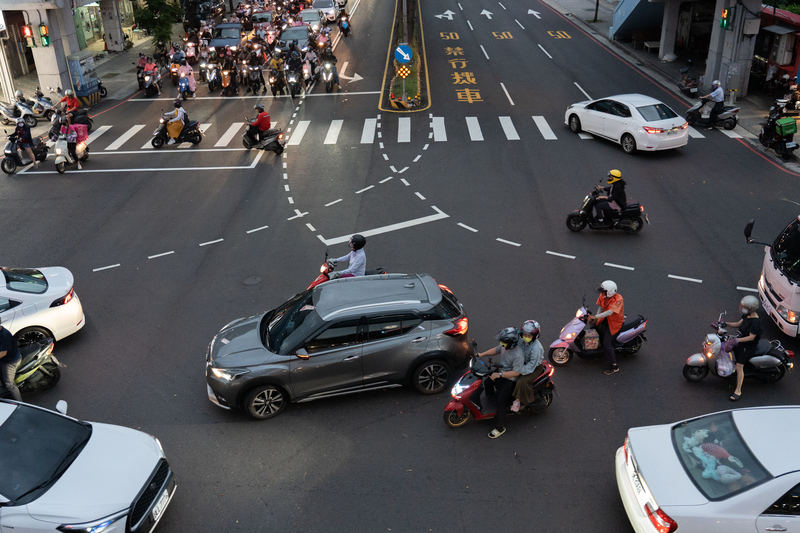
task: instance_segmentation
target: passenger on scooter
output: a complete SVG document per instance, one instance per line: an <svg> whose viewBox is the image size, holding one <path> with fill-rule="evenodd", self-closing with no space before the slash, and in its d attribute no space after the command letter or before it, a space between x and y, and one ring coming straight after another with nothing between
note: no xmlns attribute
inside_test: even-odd
<svg viewBox="0 0 800 533"><path fill-rule="evenodd" d="M713 100L714 104L710 112L709 119L709 123L706 129L709 130L713 129L717 116L724 110L724 93L719 80L714 80L712 83L712 92L700 98L710 98Z"/></svg>
<svg viewBox="0 0 800 533"><path fill-rule="evenodd" d="M315 74L319 65L319 58L315 52L313 48L309 47L308 51L304 54L303 61L309 63L311 68L311 76L313 77Z"/></svg>
<svg viewBox="0 0 800 533"><path fill-rule="evenodd" d="M348 269L338 272L331 272L328 278L332 280L342 277L347 277L364 276L366 268L366 256L363 249L366 243L366 238L359 234L354 234L349 241L350 253L342 257L335 259L334 264L344 260L349 263Z"/></svg>
<svg viewBox="0 0 800 533"><path fill-rule="evenodd" d="M60 120L61 128L60 133L65 135L67 143L68 152L73 161L77 161L77 169L81 171L82 166L80 161L77 156L76 150L77 146L77 132L74 126L69 124L63 116Z"/></svg>
<svg viewBox="0 0 800 533"><path fill-rule="evenodd" d="M537 321L529 320L524 322L520 331L521 346L524 354L524 365L520 376L517 380L513 393L514 400L511 409L516 412L523 405L528 405L534 401L535 395L531 385L544 371L543 363L544 351L538 338L540 334L540 327Z"/></svg>
<svg viewBox="0 0 800 533"><path fill-rule="evenodd" d="M34 169L38 169L38 162L36 159L32 150L33 141L30 129L25 123L22 118L18 118L16 124L15 134L17 138L17 147L24 149L29 158L34 165Z"/></svg>
<svg viewBox="0 0 800 533"><path fill-rule="evenodd" d="M281 57L280 52L275 51L272 58L269 62L270 69L278 70L279 71L283 69L283 61Z"/></svg>
<svg viewBox="0 0 800 533"><path fill-rule="evenodd" d="M617 293L617 286L612 280L605 280L596 289L600 294L596 303L598 307L596 314L587 317L590 322L597 324L597 328L603 348L606 364L605 374L610 375L619 371L615 356L614 341L624 321L624 302L622 296Z"/></svg>
<svg viewBox="0 0 800 533"><path fill-rule="evenodd" d="M21 361L21 355L16 341L10 331L5 328L0 323L0 382L12 396L17 401L22 401L21 395L14 381L17 369Z"/></svg>
<svg viewBox="0 0 800 533"><path fill-rule="evenodd" d="M595 207L597 218L597 222L604 223L604 216L610 218L615 210L619 212L623 211L627 206L627 199L625 191L626 182L621 177L621 172L615 169L609 171L607 181L608 187L597 187L607 193L602 196L598 196Z"/></svg>
<svg viewBox="0 0 800 533"><path fill-rule="evenodd" d="M247 133L254 142L260 142L264 137L264 133L271 128L271 121L269 113L265 111L263 104L259 103L254 106L254 109L257 109L259 114L254 121L250 123L250 127Z"/></svg>
<svg viewBox="0 0 800 533"><path fill-rule="evenodd" d="M181 61L181 65L179 69L179 76L182 75L186 77L188 81L189 85L189 90L192 94L192 98L196 98L196 81L194 77L193 70L192 66L187 64L185 59Z"/></svg>
<svg viewBox="0 0 800 533"><path fill-rule="evenodd" d="M736 389L729 399L736 402L740 397L742 392L741 390L744 378L744 366L754 355L763 330L757 311L760 305L758 300L755 296L749 295L742 298L740 302L740 310L742 314L742 319L736 322L724 322L728 327L735 327L739 329L738 345L734 347L734 353L736 361Z"/></svg>
<svg viewBox="0 0 800 533"><path fill-rule="evenodd" d="M174 115L174 118L170 119L167 125L167 132L170 138L167 144L175 144L177 138L180 134L183 128L185 122L186 114L185 110L182 107L181 99L177 98L174 101L175 111L171 113L165 114L165 116Z"/></svg>

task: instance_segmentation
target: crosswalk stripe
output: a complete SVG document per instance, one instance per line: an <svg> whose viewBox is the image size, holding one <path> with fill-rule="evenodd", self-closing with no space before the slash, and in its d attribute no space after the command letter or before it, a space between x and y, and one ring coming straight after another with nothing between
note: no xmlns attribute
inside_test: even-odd
<svg viewBox="0 0 800 533"><path fill-rule="evenodd" d="M144 125L135 125L132 127L116 140L104 149L107 150L118 150L122 145L133 137L133 136L146 126Z"/></svg>
<svg viewBox="0 0 800 533"><path fill-rule="evenodd" d="M469 132L471 141L483 141L484 139L477 117L465 117Z"/></svg>
<svg viewBox="0 0 800 533"><path fill-rule="evenodd" d="M340 132L343 124L343 120L332 120L329 127L328 131L323 144L327 145L331 145L336 144Z"/></svg>
<svg viewBox="0 0 800 533"><path fill-rule="evenodd" d="M737 138L742 138L742 136L735 132L726 130L722 129L724 130L720 130L723 134L730 138L736 139Z"/></svg>
<svg viewBox="0 0 800 533"><path fill-rule="evenodd" d="M245 122L234 122L228 129L222 137L215 143L214 147L224 147L228 145L233 138L241 129Z"/></svg>
<svg viewBox="0 0 800 533"><path fill-rule="evenodd" d="M87 145L94 141L110 129L113 127L111 126L102 126L91 133L86 141Z"/></svg>
<svg viewBox="0 0 800 533"><path fill-rule="evenodd" d="M585 140L589 140L593 139L593 136L592 135L587 133L582 132L578 134L580 139Z"/></svg>
<svg viewBox="0 0 800 533"><path fill-rule="evenodd" d="M692 138L697 138L701 139L706 137L698 131L693 127L689 126L691 127L688 127L689 132L689 136Z"/></svg>
<svg viewBox="0 0 800 533"><path fill-rule="evenodd" d="M445 126L444 121L444 117L433 117L432 122L433 136L434 142L446 142L447 138Z"/></svg>
<svg viewBox="0 0 800 533"><path fill-rule="evenodd" d="M557 137L552 130L546 120L543 116L532 116L533 119L540 132L545 140L557 140Z"/></svg>
<svg viewBox="0 0 800 533"><path fill-rule="evenodd" d="M292 133L287 145L298 145L301 143L302 139L308 128L310 121L299 121L296 127Z"/></svg>
<svg viewBox="0 0 800 533"><path fill-rule="evenodd" d="M398 119L398 143L406 143L410 142L411 127L410 122L411 122L410 117L402 117Z"/></svg>
<svg viewBox="0 0 800 533"><path fill-rule="evenodd" d="M499 119L504 132L508 140L521 140L512 122L511 117L507 116L500 116Z"/></svg>
<svg viewBox="0 0 800 533"><path fill-rule="evenodd" d="M365 120L360 143L363 144L374 144L375 132L377 123L377 119L371 118Z"/></svg>
<svg viewBox="0 0 800 533"><path fill-rule="evenodd" d="M203 134L212 125L211 123L207 123L205 124L201 124L197 127ZM190 142L184 142L177 147L180 149L185 149L190 147L194 145Z"/></svg>

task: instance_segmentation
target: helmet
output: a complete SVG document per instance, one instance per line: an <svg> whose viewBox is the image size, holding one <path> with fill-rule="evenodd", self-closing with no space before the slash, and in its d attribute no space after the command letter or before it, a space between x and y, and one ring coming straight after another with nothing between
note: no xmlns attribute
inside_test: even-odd
<svg viewBox="0 0 800 533"><path fill-rule="evenodd" d="M181 59L180 64L182 65L186 65L187 63L186 59Z"/></svg>
<svg viewBox="0 0 800 533"><path fill-rule="evenodd" d="M790 78L789 74L784 74L782 77L782 79L788 81Z"/></svg>
<svg viewBox="0 0 800 533"><path fill-rule="evenodd" d="M538 322L534 320L528 320L523 323L520 334L522 336L532 336L531 342L539 338L540 331L540 327Z"/></svg>
<svg viewBox="0 0 800 533"><path fill-rule="evenodd" d="M15 93L15 97L18 98L18 99L23 97L23 92L21 90L17 90Z"/></svg>
<svg viewBox="0 0 800 533"><path fill-rule="evenodd" d="M604 294L609 298L613 296L617 293L617 287L616 283L610 280L606 280L599 285L596 289L599 293Z"/></svg>
<svg viewBox="0 0 800 533"><path fill-rule="evenodd" d="M712 87L717 88L721 86L721 84L719 80L714 80L712 83Z"/></svg>
<svg viewBox="0 0 800 533"><path fill-rule="evenodd" d="M16 123L18 125L24 125L25 123L24 119L20 117L21 118L17 118Z"/></svg>
<svg viewBox="0 0 800 533"><path fill-rule="evenodd" d="M260 103L257 103L254 107L254 109L258 109L260 111L264 111L264 105Z"/></svg>
<svg viewBox="0 0 800 533"><path fill-rule="evenodd" d="M223 18L222 21L223 23L227 23L228 21L228 19L227 18Z"/></svg>
<svg viewBox="0 0 800 533"><path fill-rule="evenodd" d="M356 234L351 237L349 242L353 245L353 250L360 250L365 246L366 242L366 238L359 234Z"/></svg>
<svg viewBox="0 0 800 533"><path fill-rule="evenodd" d="M173 102L175 108L180 108L182 105L180 98L176 98Z"/></svg>
<svg viewBox="0 0 800 533"><path fill-rule="evenodd" d="M280 56L280 52L278 51L274 51L273 53L273 57L276 59L278 59Z"/></svg>
<svg viewBox="0 0 800 533"><path fill-rule="evenodd" d="M618 170L614 169L609 171L608 176L607 183L612 184L620 180L621 180L621 172Z"/></svg>
<svg viewBox="0 0 800 533"><path fill-rule="evenodd" d="M292 58L294 59L298 59L300 56L299 52L295 51L293 51L291 55Z"/></svg>
<svg viewBox="0 0 800 533"><path fill-rule="evenodd" d="M760 304L758 298L752 295L749 295L742 298L740 302L741 307L746 309L751 312L758 310Z"/></svg>
<svg viewBox="0 0 800 533"><path fill-rule="evenodd" d="M145 54L141 52L140 51L139 56L140 58L144 58L145 56Z"/></svg>
<svg viewBox="0 0 800 533"><path fill-rule="evenodd" d="M73 94L73 93L72 89L67 89L64 94L66 95L64 96L72 96Z"/></svg>
<svg viewBox="0 0 800 533"><path fill-rule="evenodd" d="M516 328L510 326L500 330L495 338L501 343L507 345L506 348L509 349L515 348L518 344L519 340L519 330Z"/></svg>

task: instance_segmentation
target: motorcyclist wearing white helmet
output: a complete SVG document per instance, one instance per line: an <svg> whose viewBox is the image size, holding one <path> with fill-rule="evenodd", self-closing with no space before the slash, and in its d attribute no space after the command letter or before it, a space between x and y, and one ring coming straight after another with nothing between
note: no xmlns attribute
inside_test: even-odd
<svg viewBox="0 0 800 533"><path fill-rule="evenodd" d="M714 80L712 83L712 92L700 98L710 98L713 100L714 104L710 112L709 119L709 124L706 130L711 130L714 126L717 116L723 111L724 105L724 93L719 80Z"/></svg>
<svg viewBox="0 0 800 533"><path fill-rule="evenodd" d="M517 379L513 395L515 399L511 407L512 411L518 411L521 406L530 404L535 400L531 383L544 372L543 362L544 350L538 338L540 334L540 327L538 322L534 320L527 320L522 325L520 332L520 343L524 356L524 365L521 372L521 376Z"/></svg>
<svg viewBox="0 0 800 533"><path fill-rule="evenodd" d="M622 296L617 293L617 284L609 279L599 285L596 289L600 294L597 300L598 309L595 315L588 315L589 321L597 323L597 328L603 348L606 365L605 374L610 375L619 371L615 355L613 343L624 321L624 302Z"/></svg>
<svg viewBox="0 0 800 533"><path fill-rule="evenodd" d="M749 295L742 298L740 302L740 310L742 315L742 319L736 322L726 322L726 326L738 328L739 332L738 345L734 347L734 353L736 361L736 389L729 399L736 402L740 397L744 376L744 366L755 354L756 348L763 332L763 329L757 312L760 304L758 300L755 296Z"/></svg>
<svg viewBox="0 0 800 533"><path fill-rule="evenodd" d="M350 238L349 243L351 251L350 253L334 260L334 264L344 260L349 263L348 268L342 271L336 272L330 272L329 279L336 279L342 277L364 276L366 268L366 256L363 249L366 243L366 238L359 234L355 234Z"/></svg>

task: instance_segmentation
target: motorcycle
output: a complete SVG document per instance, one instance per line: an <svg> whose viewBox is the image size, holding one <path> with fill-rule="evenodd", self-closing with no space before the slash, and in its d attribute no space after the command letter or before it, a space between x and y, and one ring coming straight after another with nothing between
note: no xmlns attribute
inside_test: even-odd
<svg viewBox="0 0 800 533"><path fill-rule="evenodd" d="M566 225L572 232L579 232L588 225L590 229L599 230L613 230L618 229L630 234L638 233L644 225L645 220L649 226L649 218L639 203L628 204L623 211L612 210L605 216L609 219L601 223L596 220L594 209L598 197L604 190L600 187L596 187L590 194L586 195L579 210L575 210L567 216Z"/></svg>
<svg viewBox="0 0 800 533"><path fill-rule="evenodd" d="M199 144L202 140L204 134L199 128L199 122L189 120L187 115L186 121L180 133L173 144L178 145L184 142L190 142L195 145ZM167 124L169 119L174 117L170 114L162 116L159 125L154 132L151 144L154 148L158 149L162 147L168 142L170 138L167 132Z"/></svg>
<svg viewBox="0 0 800 533"><path fill-rule="evenodd" d="M315 70L310 61L305 61L303 64L303 74L304 82L308 87L308 84L315 80L319 78L319 70L317 69Z"/></svg>
<svg viewBox="0 0 800 533"><path fill-rule="evenodd" d="M793 139L794 135L797 131L796 120L792 117L788 117L784 116L784 107L777 102L770 108L770 112L766 122L762 123L762 127L759 136L759 141L766 147L773 150L785 160L791 159L793 151L797 149L798 145Z"/></svg>
<svg viewBox="0 0 800 533"><path fill-rule="evenodd" d="M209 93L213 93L221 84L219 72L219 64L215 62L209 62L206 67Z"/></svg>
<svg viewBox="0 0 800 533"><path fill-rule="evenodd" d="M697 78L689 75L689 71L693 65L693 61L689 59L686 66L680 69L680 74L681 78L677 85L680 91L691 97L695 97L699 90Z"/></svg>
<svg viewBox="0 0 800 533"><path fill-rule="evenodd" d="M51 119L54 112L52 100L44 95L37 86L35 94L35 99L33 108L34 112L40 115L48 121Z"/></svg>
<svg viewBox="0 0 800 533"><path fill-rule="evenodd" d="M451 399L444 409L443 418L446 425L452 428L457 428L463 426L472 418L476 420L484 420L496 418L497 410L495 400L486 396L485 391L481 392L480 400L483 410L469 399L482 384L483 380L497 370L491 359L488 365L477 356L477 343L473 341L474 354L469 363L469 368L465 373L451 389ZM522 406L517 413L509 408L509 415L528 413L539 413L545 411L552 403L555 386L551 379L554 373L554 367L545 361L543 362L544 372L532 382L535 398L534 402Z"/></svg>
<svg viewBox="0 0 800 533"><path fill-rule="evenodd" d="M194 42L190 41L186 43L186 60L189 65L194 65L197 61L196 46Z"/></svg>
<svg viewBox="0 0 800 533"><path fill-rule="evenodd" d="M254 119L249 119L245 118L247 129L242 135L243 146L249 150L253 148L268 151L272 151L277 155L283 153L286 142L284 140L284 134L280 128L274 128L263 132L261 141L257 140L258 129L250 125Z"/></svg>
<svg viewBox="0 0 800 533"><path fill-rule="evenodd" d="M107 89L103 86L101 81L98 78L98 85L97 85L100 97L105 98L108 94L108 93Z"/></svg>
<svg viewBox="0 0 800 533"><path fill-rule="evenodd" d="M281 94L286 86L286 80L283 70L273 69L270 72L269 82L273 96L275 98L280 91Z"/></svg>
<svg viewBox="0 0 800 533"><path fill-rule="evenodd" d="M15 123L18 118L22 117L28 127L33 129L37 124L37 114L33 111L32 104L24 103L18 102L16 99L11 102L0 102L0 120L3 124L7 125ZM38 114L39 118L44 114Z"/></svg>
<svg viewBox="0 0 800 533"><path fill-rule="evenodd" d="M703 117L702 112L705 105L710 102L710 98L701 98L699 101L687 110L686 120L690 126L698 125L699 126L710 126L710 117ZM724 106L722 112L717 116L713 126L718 127L723 127L727 130L731 130L735 128L738 122L738 114L741 108L737 106Z"/></svg>
<svg viewBox="0 0 800 533"><path fill-rule="evenodd" d="M44 341L30 344L19 349L22 358L16 372L14 381L21 394L40 390L44 390L54 387L59 381L61 376L60 367L63 366L53 354L54 344L53 339L45 339ZM11 398L11 393L0 384L0 397Z"/></svg>
<svg viewBox="0 0 800 533"><path fill-rule="evenodd" d="M10 175L15 173L18 168L33 163L27 160L27 153L18 149L18 139L15 133L8 134L5 131L8 140L4 148L4 157L0 162L0 166L5 173ZM34 136L32 149L35 159L40 162L46 159L48 152L48 146L39 138ZM26 158L23 161L23 154Z"/></svg>
<svg viewBox="0 0 800 533"><path fill-rule="evenodd" d="M333 71L333 64L329 62L325 62L323 66L322 78L325 84L325 88L327 93L332 92L334 84Z"/></svg>
<svg viewBox="0 0 800 533"><path fill-rule="evenodd" d="M289 70L287 65L287 74L286 74L290 95L293 100L304 88L302 84L303 78L301 73L297 71Z"/></svg>
<svg viewBox="0 0 800 533"><path fill-rule="evenodd" d="M162 86L162 79L158 68L154 71L144 71L144 93L145 97L150 97L158 95Z"/></svg>
<svg viewBox="0 0 800 533"><path fill-rule="evenodd" d="M328 260L328 253L326 249L325 260L321 266L319 275L309 286L307 290L330 280L329 274L336 268L336 261L332 260ZM376 268L378 269L366 270L365 272L365 276L388 274L384 268Z"/></svg>
<svg viewBox="0 0 800 533"><path fill-rule="evenodd" d="M262 79L261 68L255 64L251 64L248 68L249 85L249 89L256 95L261 89Z"/></svg>
<svg viewBox="0 0 800 533"><path fill-rule="evenodd" d="M350 34L351 26L349 22L349 18L346 16L342 16L339 21L338 25L341 33L343 37L346 37Z"/></svg>
<svg viewBox="0 0 800 533"><path fill-rule="evenodd" d="M189 86L189 81L185 74L186 73L181 73L179 83L179 91L181 98L185 101L187 97L191 92Z"/></svg>
<svg viewBox="0 0 800 533"><path fill-rule="evenodd" d="M51 117L51 128L48 134L49 139L55 138L59 135L62 122L66 115L64 102L61 102L53 107L54 113ZM73 114L72 121L73 124L81 124L87 126L87 131L91 132L93 125L93 119L88 115L88 111L83 108L78 108L71 113Z"/></svg>
<svg viewBox="0 0 800 533"><path fill-rule="evenodd" d="M180 64L177 62L173 62L170 67L170 77L172 82L174 86L178 86L179 76L179 72Z"/></svg>
<svg viewBox="0 0 800 533"><path fill-rule="evenodd" d="M567 365L575 355L582 359L601 359L604 355L598 332L593 324L589 323L588 318L590 314L584 300L583 304L571 321L563 327L559 334L559 339L553 342L550 346L548 357L552 364L558 367ZM633 356L638 352L646 338L644 334L646 330L647 319L639 315L632 319L626 318L613 343L616 355Z"/></svg>
<svg viewBox="0 0 800 533"><path fill-rule="evenodd" d="M56 170L61 174L65 172L67 165L76 165L89 159L89 149L85 142L80 142L76 143L75 152L75 157L70 153L66 134L60 133L55 143L55 152L56 156L55 163Z"/></svg>
<svg viewBox="0 0 800 533"><path fill-rule="evenodd" d="M223 70L221 73L221 82L222 92L223 96L229 96L239 92L234 90L233 84L232 75L231 71L227 70Z"/></svg>
<svg viewBox="0 0 800 533"><path fill-rule="evenodd" d="M683 371L684 377L691 382L699 382L711 373L717 377L734 379L736 370L735 365L735 360L732 353L736 342L736 335L728 335L723 318L726 313L722 312L717 322L710 325L716 331L707 335L702 345L702 352L694 354L687 359ZM770 341L762 338L758 342L754 356L744 366L745 378L755 378L769 383L779 381L784 376L787 370L792 371L793 363L788 360L795 357L793 351L784 349L779 340Z"/></svg>

